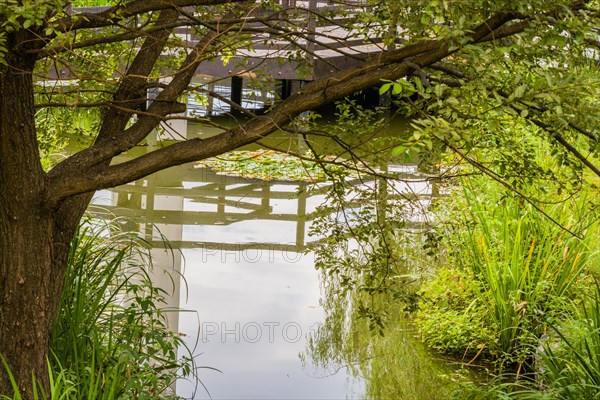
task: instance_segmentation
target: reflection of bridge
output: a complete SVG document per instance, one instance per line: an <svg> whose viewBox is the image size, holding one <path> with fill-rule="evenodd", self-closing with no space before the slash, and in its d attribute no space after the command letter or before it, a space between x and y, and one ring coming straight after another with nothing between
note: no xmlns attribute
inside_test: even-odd
<svg viewBox="0 0 600 400"><path fill-rule="evenodd" d="M306 224L314 218L316 206L322 203L329 188L328 184L313 187L303 182L277 181L265 181L217 174L207 168L193 169L189 165L160 172L137 182L100 193L97 197L105 200L96 202L99 206L93 214L103 217L117 216L124 217L129 221L129 229L139 229L154 248L162 248L167 246L179 249L200 248L241 251L251 249L291 251L302 251L306 244ZM431 187L425 183L410 186L402 182L403 188L396 190L412 192L424 201L431 195ZM260 240L270 232L281 228L274 227L278 223L293 224L293 236L286 237L278 233L273 241ZM186 237L182 227L195 227L204 226L203 237L197 239ZM241 224L245 224L246 233L250 236L241 241L234 238L236 229ZM381 183L389 193L385 197L386 201L394 201L400 195L391 193L390 183ZM404 179L421 178L414 172L403 172ZM356 180L357 185L369 185L368 181ZM215 240L215 232L221 230L221 239ZM162 241L160 234L164 235L169 243ZM411 196L403 193L403 197ZM107 202L106 195L110 196Z"/></svg>
<svg viewBox="0 0 600 400"><path fill-rule="evenodd" d="M207 169L193 169L189 165L174 168L157 173L134 183L111 190L100 191L96 194L91 211L94 216L104 218L124 217L123 229L139 232L150 246L154 268L147 271L156 287L161 288L170 295L165 304L167 310L179 309L183 258L181 254L173 253L170 249L182 250L200 248L202 260L219 253L223 259L232 254L236 260L240 257L256 257L256 252L290 254L302 251L306 243L306 223L311 219L315 208L323 199L325 188L308 191L307 184L295 182L269 182L219 175ZM169 328L175 331L179 330L179 313L169 312L167 316Z"/></svg>
<svg viewBox="0 0 600 400"><path fill-rule="evenodd" d="M328 188L309 189L306 183L298 182L268 182L216 174L208 169L193 169L181 167L174 171L162 172L138 182L113 189L110 193L110 201L102 200L93 213L98 216L108 216L115 215L127 218L136 228L141 227L147 240L156 248L164 247L165 243L157 238L156 228L164 234L173 248L203 248L233 250L258 249L272 249L290 251L301 251L305 246L306 224L314 214L314 206L322 200L316 199L307 214L307 199L317 196L321 198ZM223 227L250 221L258 222L256 226L268 230L271 222L289 222L295 224L295 237L291 240L281 237L278 243L252 241L244 243L185 239L182 234L172 235L174 226L192 226L203 225L217 227ZM283 207L274 208L272 203L278 200L288 203ZM104 197L108 192L103 192L97 197Z"/></svg>
<svg viewBox="0 0 600 400"><path fill-rule="evenodd" d="M230 256L254 263L263 255L281 254L293 258L306 247L306 226L314 217L316 207L325 200L325 194L329 189L328 184L315 188L300 182L263 181L216 174L208 169L195 169L188 165L160 172L133 183L112 190L99 191L95 197L92 212L96 217L111 218L115 216L125 217L124 229L140 233L151 247L154 268L148 271L155 285L171 295L166 304L167 308L175 309L179 307L180 291L180 281L183 259L181 255L171 253L170 248L180 250L203 249L190 254L200 255L202 264L212 256L211 263L216 263L214 256L218 254L222 263ZM399 187L421 194L431 193L431 187L422 183ZM169 328L177 332L179 325L179 313L167 313ZM411 169L392 171L401 174L407 179L420 177ZM378 187L387 191L395 183L389 182ZM384 201L394 201L395 196L389 194ZM373 183L357 180L356 184L369 185Z"/></svg>

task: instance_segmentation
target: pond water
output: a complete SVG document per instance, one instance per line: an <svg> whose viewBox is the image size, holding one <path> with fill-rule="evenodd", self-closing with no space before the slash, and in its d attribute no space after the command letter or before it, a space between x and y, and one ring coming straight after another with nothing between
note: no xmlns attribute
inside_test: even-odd
<svg viewBox="0 0 600 400"><path fill-rule="evenodd" d="M305 253L305 247L310 239L307 234L316 207L324 202L327 187L308 189L307 184L295 182L270 182L220 175L204 168L194 169L190 164L163 171L119 188L96 192L91 210L101 217L125 216L127 229L138 232L151 244L154 261L153 280L168 293L172 293L168 307L187 310L168 314L170 328L182 334L187 345L197 357L197 379L182 380L177 383L177 393L187 399L349 399L364 397L366 388L363 378L356 378L356 369L342 364L328 365L327 360L306 358L309 338L324 322L320 277L314 266L314 255ZM219 128L189 124L183 120L170 120L157 135L148 139L149 146L140 146L119 160L151 151L164 140L210 136L219 132ZM187 103L193 115L219 114L229 110L229 105L218 99L209 99L208 106L191 97ZM302 148L304 142L288 134L269 136L269 145L280 148ZM243 106L258 109L272 100L272 93L257 97L249 87L243 90ZM431 188L423 182L398 187L390 182L386 190L414 194L431 193ZM412 177L417 171L413 166L389 167L388 171ZM206 87L229 99L228 87L215 85ZM394 127L394 135L407 130L407 123L402 121ZM228 125L235 122L225 117L218 120L220 125ZM402 361L407 367L407 377L417 377L409 370L413 364ZM165 249L165 238L173 249Z"/></svg>
<svg viewBox="0 0 600 400"><path fill-rule="evenodd" d="M93 211L100 216L116 215L128 218L128 229L139 231L154 245L155 281L168 292L174 294L168 307L177 307L190 311L169 314L169 327L183 334L186 343L198 356L197 365L211 367L198 369L198 376L205 388L192 380L177 382L177 392L188 399L331 399L360 398L365 385L348 375L346 370L324 371L313 367L309 359L304 365L299 356L307 348L307 336L323 322L324 312L320 305L319 275L315 269L313 257L302 252L307 241L307 226L316 207L325 200L323 193L307 193L305 183L277 183L222 176L205 169L195 169L189 164L155 174L137 182L114 189L96 192ZM171 243L174 253L165 249L161 235Z"/></svg>

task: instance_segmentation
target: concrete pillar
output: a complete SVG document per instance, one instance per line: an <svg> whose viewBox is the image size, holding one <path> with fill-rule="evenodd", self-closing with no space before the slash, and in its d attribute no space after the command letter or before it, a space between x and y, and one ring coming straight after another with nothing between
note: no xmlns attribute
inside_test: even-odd
<svg viewBox="0 0 600 400"><path fill-rule="evenodd" d="M147 142L149 146L157 146L158 141L167 140L183 140L187 139L187 120L183 119L171 119L165 122L161 122L159 126L160 128L152 132L147 138ZM157 88L152 88L147 91L147 105L148 107L158 95L161 89ZM171 78L161 78L159 82L166 84L170 83ZM179 114L171 115L171 117L179 115L186 118L186 112ZM181 102L183 101L187 106L187 98L178 100Z"/></svg>
<svg viewBox="0 0 600 400"><path fill-rule="evenodd" d="M298 188L298 203L297 212L298 218L296 232L296 246L299 252L300 251L304 250L305 240L306 222L307 218L306 214L307 196L308 198L307 189L307 183L301 183Z"/></svg>
<svg viewBox="0 0 600 400"><path fill-rule="evenodd" d="M182 261L181 254L176 250L166 249L162 246L158 246L151 249L151 254L153 262L153 267L149 268L147 272L155 287L161 288L168 295L165 299L165 308L170 309L178 309L180 302L180 284ZM161 188L182 188L181 179L173 178L173 174L165 173L158 173L148 177L146 188L147 197L145 214L148 221L156 221L160 219L153 215L166 211L184 211L184 196L160 194ZM174 243L182 240L183 234L183 224L149 224L146 231L146 240L159 240L163 237ZM179 328L179 312L166 312L168 328L176 333Z"/></svg>
<svg viewBox="0 0 600 400"><path fill-rule="evenodd" d="M226 183L219 183L217 189L218 196L217 199L217 217L218 215L220 221L226 221L225 208L226 195L227 187Z"/></svg>
<svg viewBox="0 0 600 400"><path fill-rule="evenodd" d="M389 184L386 178L377 178L377 214L378 220L380 224L384 224L387 219L387 213L389 193ZM384 164L379 167L384 175L388 173L388 164Z"/></svg>
<svg viewBox="0 0 600 400"><path fill-rule="evenodd" d="M270 185L266 184L261 187L261 206L266 210L268 210L270 206Z"/></svg>
<svg viewBox="0 0 600 400"><path fill-rule="evenodd" d="M213 113L214 109L214 99L209 93L207 96L207 100L206 117L211 117ZM210 83L207 88L209 92L214 92L215 88L215 87L214 83Z"/></svg>

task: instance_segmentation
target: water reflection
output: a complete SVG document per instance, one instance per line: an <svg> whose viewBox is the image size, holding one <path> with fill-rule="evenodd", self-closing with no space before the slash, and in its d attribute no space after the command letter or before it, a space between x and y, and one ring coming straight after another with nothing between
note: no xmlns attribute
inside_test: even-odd
<svg viewBox="0 0 600 400"><path fill-rule="evenodd" d="M194 312L169 314L169 326L185 335L186 343L200 354L199 363L222 371L202 369L197 372L213 399L285 398L332 399L360 397L364 386L359 382L348 385L349 377L343 371L331 376L318 376L309 363L303 368L298 356L306 347L306 338L324 318L320 302L319 281L312 256L299 253L307 243L306 227L317 207L324 199L324 189L311 191L302 183L271 183L217 175L206 169L197 170L187 165L158 173L144 179L111 191L99 191L94 198L95 212L100 218L115 215L127 217L128 229L138 231L152 246L155 263L164 269L154 268L154 282L173 295L167 307L190 309ZM208 394L192 382L178 382L177 392L186 398L208 398ZM171 252L164 246L163 235L177 252ZM185 279L184 289L180 289L180 273Z"/></svg>

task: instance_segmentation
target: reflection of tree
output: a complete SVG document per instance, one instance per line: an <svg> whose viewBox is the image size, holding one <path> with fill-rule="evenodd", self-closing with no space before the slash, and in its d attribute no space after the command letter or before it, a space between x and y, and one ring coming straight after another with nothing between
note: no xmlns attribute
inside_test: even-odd
<svg viewBox="0 0 600 400"><path fill-rule="evenodd" d="M405 317L406 297L411 295L414 289L404 285L395 288L392 292L380 293L369 293L359 290L362 281L357 277L352 283L358 287L340 291L348 282L333 278L324 271L323 275L324 299L322 303L326 314L326 321L310 338L304 360L310 360L326 374L346 367L354 377L364 377L367 398L382 399L447 399L449 380L441 377L449 375L452 369L442 362L435 361L418 340L411 324Z"/></svg>
<svg viewBox="0 0 600 400"><path fill-rule="evenodd" d="M411 167L397 168L384 162L377 170L380 174L379 178L362 180L362 184L343 178L336 180L326 205L321 207L312 225L311 234L324 238L312 247L316 255L316 267L321 270L322 303L326 316L325 323L311 336L307 350L302 356L305 361L312 360L325 374L334 373L342 368L348 368L355 377L366 377L367 398L442 399L448 393L444 387L448 382L438 376L444 365L433 362L421 344L414 340L414 332L405 316L416 304L417 281L429 262L422 249L428 238L427 210L429 201L436 191L418 171L408 175L405 170Z"/></svg>
<svg viewBox="0 0 600 400"><path fill-rule="evenodd" d="M397 399L414 400L447 399L449 395L450 377L454 371L441 360L435 360L415 337L415 333L410 323L405 319L401 302L388 295L380 294L370 300L372 305L379 302L378 306L385 307L390 311L385 335L380 335L370 329L368 321L360 316L360 311L355 308L355 301L361 301L354 296L343 299L339 297L334 301L324 304L327 315L325 323L311 335L307 349L301 356L305 363L310 362L316 366L318 375L332 375L344 369L348 370L353 377L364 379L366 386L365 398L376 399Z"/></svg>

